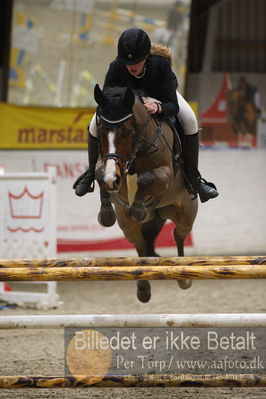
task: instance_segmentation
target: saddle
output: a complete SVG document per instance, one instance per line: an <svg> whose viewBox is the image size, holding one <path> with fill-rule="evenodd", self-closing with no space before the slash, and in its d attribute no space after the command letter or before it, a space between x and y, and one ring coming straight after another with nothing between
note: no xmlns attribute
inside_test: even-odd
<svg viewBox="0 0 266 399"><path fill-rule="evenodd" d="M183 128L179 119L175 117L167 117L166 121L170 127L172 129L174 142L173 143L173 163L174 171L175 175L176 173L179 168L183 168L184 163L183 161L182 154L184 146L184 133Z"/></svg>

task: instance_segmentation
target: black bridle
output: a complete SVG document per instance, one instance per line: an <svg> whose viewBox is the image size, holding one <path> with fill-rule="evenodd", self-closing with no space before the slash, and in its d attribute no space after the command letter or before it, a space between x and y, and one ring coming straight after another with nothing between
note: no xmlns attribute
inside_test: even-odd
<svg viewBox="0 0 266 399"><path fill-rule="evenodd" d="M115 161L115 163L119 166L121 173L123 169L123 171L125 174L128 173L132 161L130 158L130 160L120 154L114 153L109 153L105 155L104 154L103 160L110 160L110 159ZM125 164L124 168L122 168L119 162L119 160L121 160L125 162Z"/></svg>
<svg viewBox="0 0 266 399"><path fill-rule="evenodd" d="M144 157L148 156L158 151L158 147L156 143L158 137L162 134L161 123L156 120L157 127L154 135L151 140L147 139L143 134L140 134L140 130L135 118L133 114L131 116L121 123L117 124L114 123L113 130L122 127L126 120L133 119L137 134L137 141L132 155L129 159L120 154L116 153L109 153L104 155L103 160L107 160L111 159L114 160L119 167L122 173L123 170L124 174L134 174L134 163L137 158ZM146 127L150 121L150 116L148 116L143 128L144 132ZM98 117L104 125L105 127L105 121L98 113ZM122 168L119 161L124 161L124 167ZM142 146L142 142L146 143L145 147ZM109 129L111 124L108 124Z"/></svg>

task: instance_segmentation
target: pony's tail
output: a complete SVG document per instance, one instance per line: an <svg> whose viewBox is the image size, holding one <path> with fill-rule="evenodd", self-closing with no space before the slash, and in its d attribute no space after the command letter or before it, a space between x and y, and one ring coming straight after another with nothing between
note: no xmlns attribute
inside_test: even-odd
<svg viewBox="0 0 266 399"><path fill-rule="evenodd" d="M155 44L157 43L152 43L150 53L155 55L159 55L164 57L168 59L170 66L172 66L172 51L167 47L163 45Z"/></svg>

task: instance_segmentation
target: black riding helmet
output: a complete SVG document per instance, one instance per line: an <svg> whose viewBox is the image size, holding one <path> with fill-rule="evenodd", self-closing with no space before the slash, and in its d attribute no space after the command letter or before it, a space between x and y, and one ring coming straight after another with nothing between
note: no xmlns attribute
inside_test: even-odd
<svg viewBox="0 0 266 399"><path fill-rule="evenodd" d="M151 46L151 42L149 37L146 32L141 29L135 28L130 28L123 32L119 39L118 44L118 59L123 63L127 65L132 65L137 64L144 60L147 55L149 54Z"/></svg>

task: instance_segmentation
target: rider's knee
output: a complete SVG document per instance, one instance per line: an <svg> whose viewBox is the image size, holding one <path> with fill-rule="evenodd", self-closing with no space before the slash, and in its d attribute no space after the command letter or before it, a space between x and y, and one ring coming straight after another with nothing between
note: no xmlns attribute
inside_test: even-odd
<svg viewBox="0 0 266 399"><path fill-rule="evenodd" d="M194 113L191 108L191 110L186 110L186 112L181 115L179 115L180 119L184 132L185 135L190 135L194 134L198 132L198 124L197 119Z"/></svg>

